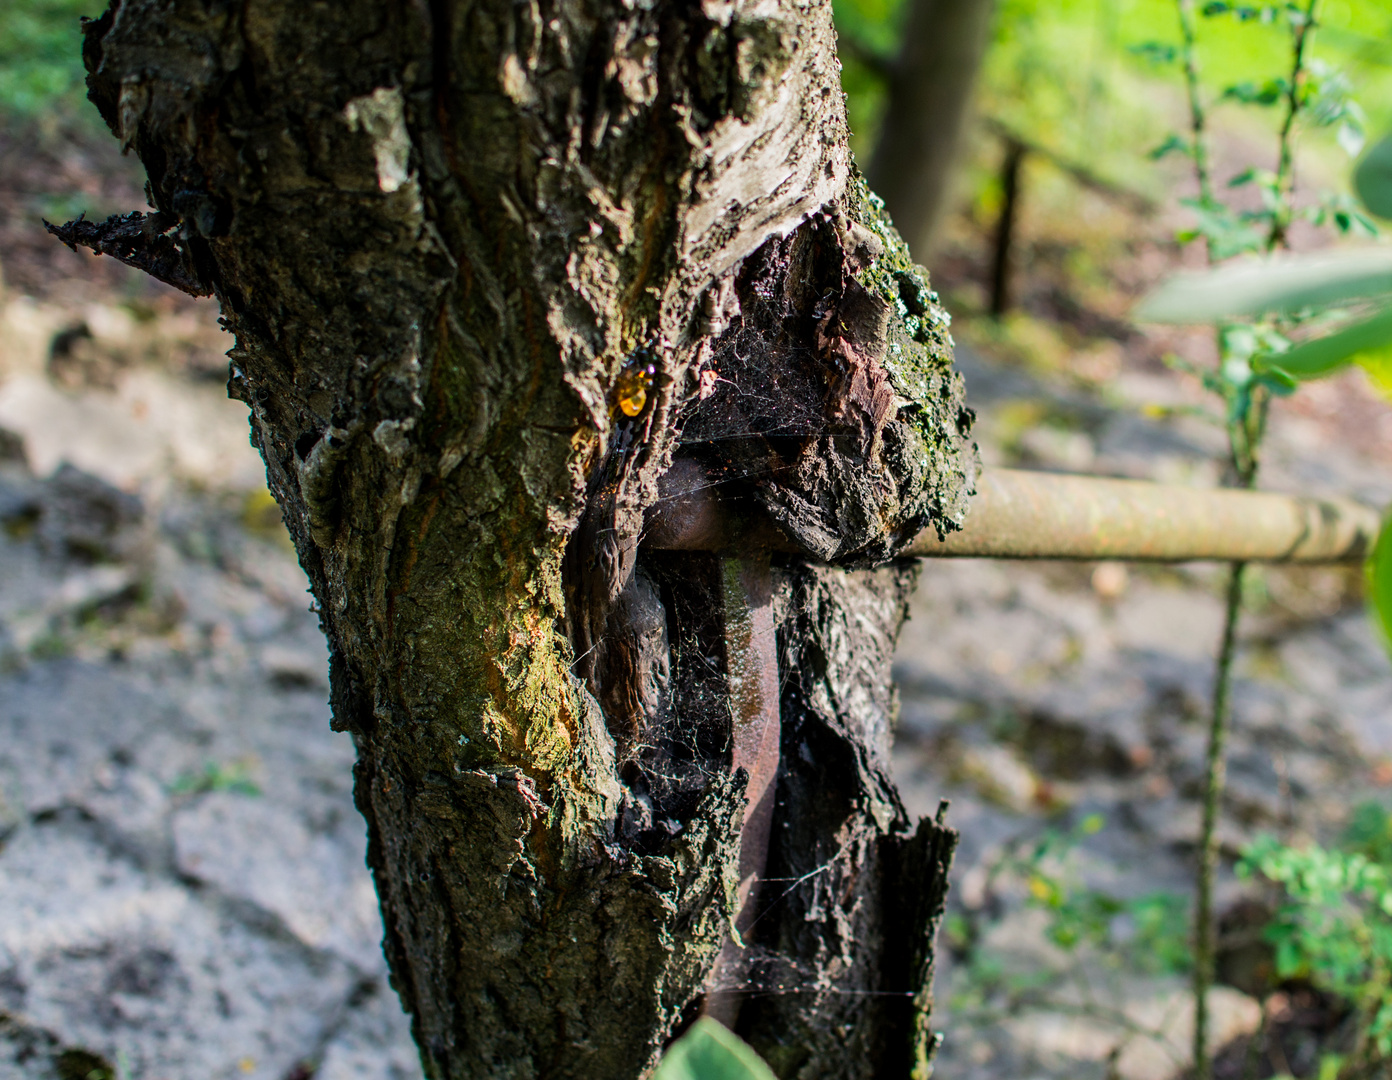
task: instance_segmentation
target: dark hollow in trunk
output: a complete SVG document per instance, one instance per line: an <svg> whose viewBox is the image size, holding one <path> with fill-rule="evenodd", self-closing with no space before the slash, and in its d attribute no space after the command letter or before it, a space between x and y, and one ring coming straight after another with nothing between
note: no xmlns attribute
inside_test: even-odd
<svg viewBox="0 0 1392 1080"><path fill-rule="evenodd" d="M330 646L333 721L357 742L356 788L386 927L385 949L430 1077L616 1078L645 1076L679 1027L716 1002L785 1078L925 1075L933 937L954 836L940 821L909 822L889 779L890 659L914 573L892 557L921 528L959 525L975 468L944 312L849 160L829 4L540 0L536 3L261 0L120 0L84 30L90 95L115 134L146 164L155 214L74 237L215 296L233 333L229 391L250 406L252 434L316 595ZM651 552L641 543L644 513L683 469L712 475L792 547L741 578L737 567L757 552ZM735 701L751 694L748 648L776 665L774 740L740 757ZM741 842L759 836L759 887L740 882ZM746 813L746 787L771 782L772 813ZM716 963L737 919L742 938Z"/></svg>

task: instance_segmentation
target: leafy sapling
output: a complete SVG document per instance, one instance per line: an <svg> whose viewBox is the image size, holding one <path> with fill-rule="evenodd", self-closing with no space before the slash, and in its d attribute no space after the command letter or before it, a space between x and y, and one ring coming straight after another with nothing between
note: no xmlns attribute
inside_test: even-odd
<svg viewBox="0 0 1392 1080"><path fill-rule="evenodd" d="M1301 383L1328 376L1392 349L1392 247L1382 245L1356 250L1236 262L1215 270L1172 278L1149 296L1137 311L1147 321L1174 323L1212 322L1221 326L1222 341L1230 347L1223 360L1229 365L1237 357L1245 366L1241 380L1200 373L1209 388L1231 394L1236 386L1250 397L1255 387L1276 394L1290 393ZM1365 157L1355 173L1355 187L1371 214L1392 217L1392 136L1381 140ZM1392 646L1392 530L1384 529L1369 560L1370 607ZM1299 341L1292 340L1297 328L1311 331Z"/></svg>
<svg viewBox="0 0 1392 1080"><path fill-rule="evenodd" d="M1362 115L1343 76L1311 55L1320 0L1274 4L1206 3L1203 18L1229 18L1281 30L1289 45L1287 69L1264 81L1230 85L1208 101L1200 77L1198 20L1194 0L1176 0L1181 41L1177 54L1184 73L1190 116L1188 140L1171 140L1163 149L1181 146L1192 161L1198 194L1182 203L1194 213L1194 224L1179 235L1180 242L1202 241L1211 267L1239 256L1270 255L1288 246L1290 228L1299 215L1344 233L1376 233L1371 218L1347 200L1327 197L1306 211L1295 205L1295 135L1303 128L1333 128L1345 149L1356 154L1363 145ZM1348 299L1336 282L1349 286L1351 279L1342 269L1330 269L1319 283L1324 293L1298 292L1295 272L1288 278L1286 295L1274 294L1260 271L1243 266L1213 270L1201 280L1174 284L1152 296L1137 313L1142 320L1214 323L1219 357L1216 368L1198 373L1204 386L1223 400L1228 446L1227 484L1252 489L1257 480L1271 399L1293 393L1301 379L1325 373L1392 333L1392 320L1382 308L1334 333L1295 343L1300 330L1337 301ZM1213 897L1218 858L1217 819L1225 787L1231 680L1244 594L1245 563L1230 566L1223 629L1216 666L1207 748L1194 915L1194 1067L1197 1080L1209 1080L1207 996L1215 975L1216 937ZM1274 168L1249 167L1228 180L1228 193L1254 186L1259 196L1257 207L1241 206L1219 197L1208 146L1211 107L1219 102L1278 112L1278 132ZM1362 270L1360 299L1374 305L1392 282L1376 259ZM1203 289L1205 303L1179 308Z"/></svg>
<svg viewBox="0 0 1392 1080"><path fill-rule="evenodd" d="M1341 1080L1384 1074L1392 1059L1392 816L1381 806L1369 802L1356 809L1342 843L1334 847L1289 847L1266 835L1245 850L1237 869L1242 878L1261 878L1280 887L1285 899L1265 933L1274 950L1277 977L1288 980L1301 978L1344 999L1352 1010L1353 1031L1338 1053L1326 1055L1319 1075Z"/></svg>

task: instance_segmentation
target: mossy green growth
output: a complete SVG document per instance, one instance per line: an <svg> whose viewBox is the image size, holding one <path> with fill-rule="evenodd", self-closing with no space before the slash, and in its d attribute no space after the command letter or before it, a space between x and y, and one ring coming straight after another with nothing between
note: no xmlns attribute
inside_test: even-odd
<svg viewBox="0 0 1392 1080"><path fill-rule="evenodd" d="M953 346L949 316L929 282L926 270L914 262L907 244L894 227L882 200L870 190L857 171L847 191L850 214L876 237L882 250L870 265L855 272L856 282L888 303L892 311L885 353L880 360L897 395L910 404L900 409L899 418L912 432L912 437L891 452L896 470L912 480L905 490L919 489L921 496L911 515L920 527L931 523L942 534L961 526L975 470L974 450L964 443L973 416L964 404L964 384L952 370Z"/></svg>
<svg viewBox="0 0 1392 1080"><path fill-rule="evenodd" d="M879 295L892 305L904 336L920 348L907 347L904 341L892 341L889 354L884 363L898 390L902 386L910 400L919 400L927 394L932 376L944 373L951 366L953 342L950 332L950 316L940 304L938 294L931 289L926 270L914 262L906 243L894 227L883 202L865 183L863 178L855 174L850 191L853 207L861 224L875 235L883 247L883 253L868 267L856 273L856 279L866 289Z"/></svg>

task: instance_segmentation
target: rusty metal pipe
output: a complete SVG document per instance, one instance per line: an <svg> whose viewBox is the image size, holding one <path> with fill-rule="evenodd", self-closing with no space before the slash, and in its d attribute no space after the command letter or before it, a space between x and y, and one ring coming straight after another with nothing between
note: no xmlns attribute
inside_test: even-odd
<svg viewBox="0 0 1392 1080"><path fill-rule="evenodd" d="M721 559L722 591L728 688L732 714L731 769L744 769L747 775L746 806L741 834L734 934L724 944L708 980L703 1013L734 1029L743 998L739 991L748 978L750 956L745 938L757 919L761 883L765 876L775 805L781 741L779 669L773 582L768 550Z"/></svg>
<svg viewBox="0 0 1392 1080"><path fill-rule="evenodd" d="M1226 489L1200 489L1140 481L990 468L978 478L978 493L971 502L965 527L941 541L931 529L920 534L903 553L910 555L1179 562L1203 560L1314 563L1358 562L1365 558L1376 539L1381 519L1374 509L1344 498L1315 498Z"/></svg>
<svg viewBox="0 0 1392 1080"><path fill-rule="evenodd" d="M964 528L941 541L933 529L921 533L902 552L908 556L1153 561L1243 561L1289 563L1356 563L1365 558L1376 539L1381 516L1371 507L1343 498L1315 498L1225 489L1201 489L1139 481L994 468L982 471ZM656 548L696 550L790 550L790 546L771 523L720 499L721 486L712 484L693 462L679 462L663 481L663 497L648 516L645 542Z"/></svg>

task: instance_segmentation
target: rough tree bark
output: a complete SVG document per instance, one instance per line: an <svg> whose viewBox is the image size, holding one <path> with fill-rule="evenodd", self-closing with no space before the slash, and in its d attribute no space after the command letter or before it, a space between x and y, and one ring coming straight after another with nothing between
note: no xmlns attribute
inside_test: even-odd
<svg viewBox="0 0 1392 1080"><path fill-rule="evenodd" d="M194 292L214 292L235 339L229 391L250 406L252 433L317 598L330 647L333 721L357 741L356 800L367 820L391 970L432 1078L645 1076L679 1027L724 993L724 1013L785 1078L925 1075L932 946L954 834L935 821L909 822L889 778L890 657L914 574L894 553L923 526L960 523L975 461L944 312L849 160L829 2L791 0L117 0L84 30L90 95L115 134L144 161L154 215L112 220L106 249ZM728 642L774 629L781 738L763 880L731 962L715 963L740 904L739 853L751 767L732 768L732 686L750 690ZM642 545L644 512L683 484L719 482L733 504L771 520L799 554L657 552Z"/></svg>

